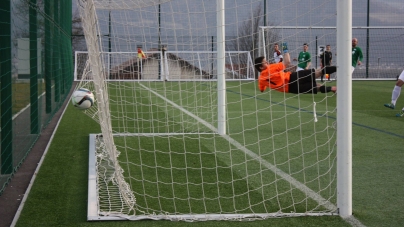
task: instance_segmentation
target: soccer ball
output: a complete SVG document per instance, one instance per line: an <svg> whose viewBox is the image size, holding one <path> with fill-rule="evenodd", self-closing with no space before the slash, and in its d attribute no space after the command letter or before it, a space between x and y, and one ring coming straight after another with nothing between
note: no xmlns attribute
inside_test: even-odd
<svg viewBox="0 0 404 227"><path fill-rule="evenodd" d="M71 100L72 100L72 104L77 108L83 110L87 109L93 106L94 102L94 97L93 93L89 90L85 88L81 88L73 92Z"/></svg>

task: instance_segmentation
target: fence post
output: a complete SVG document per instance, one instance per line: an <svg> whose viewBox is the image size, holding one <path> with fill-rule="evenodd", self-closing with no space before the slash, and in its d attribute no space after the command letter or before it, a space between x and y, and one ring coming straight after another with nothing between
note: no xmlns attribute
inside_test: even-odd
<svg viewBox="0 0 404 227"><path fill-rule="evenodd" d="M36 6L37 0L30 0L29 15L29 38L30 60L30 108L31 134L39 134L38 122L39 118L38 111L38 57L37 26L37 15Z"/></svg>
<svg viewBox="0 0 404 227"><path fill-rule="evenodd" d="M0 50L0 78L1 86L0 84L1 102L1 139L1 170L0 174L11 174L13 171L13 158L12 154L13 148L12 143L13 139L12 120L12 77L11 70L12 66L11 57L11 13L10 0L4 0L0 2L0 11L2 12L0 15L0 41L1 45Z"/></svg>

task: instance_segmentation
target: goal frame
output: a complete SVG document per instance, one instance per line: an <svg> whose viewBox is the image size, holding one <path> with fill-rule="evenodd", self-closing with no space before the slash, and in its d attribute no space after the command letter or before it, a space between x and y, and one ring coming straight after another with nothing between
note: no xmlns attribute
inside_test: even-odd
<svg viewBox="0 0 404 227"><path fill-rule="evenodd" d="M349 76L340 76L337 85L341 88L338 93L337 106L338 111L337 116L338 121L337 142L337 202L338 214L344 218L352 215L352 107L352 82ZM133 216L121 215L120 217L114 216L100 216L96 214L94 204L96 204L97 194L94 195L93 190L96 186L94 183L96 179L95 175L95 144L91 141L94 141L95 135L90 135L90 153L94 158L90 158L89 173L89 189L88 220L98 221L101 220L130 220L153 219L187 220L191 219L210 220L223 220L223 216L229 219L254 218L261 218L291 216L299 216L299 214L274 213L254 214L210 214L188 215L165 215L145 216L139 215ZM226 112L225 53L225 45L224 0L217 0L217 51L217 64L218 122L218 128L217 132L219 135L226 136L225 118ZM351 75L350 69L351 57L350 53L352 33L352 0L341 0L337 2L337 48L338 53L349 53L337 55L338 65L338 75ZM93 60L101 65L101 59L95 59L101 52L96 42L94 44L91 49ZM95 12L91 11L89 19L95 21L96 19ZM105 69L99 68L96 74L105 75ZM315 213L305 213L300 216L320 216ZM96 28L93 28L92 34L97 34ZM105 103L108 108L108 97L106 97ZM101 130L110 130L110 125L106 128ZM95 41L97 37L92 37Z"/></svg>
<svg viewBox="0 0 404 227"><path fill-rule="evenodd" d="M144 220L160 220L183 221L209 221L232 220L252 220L257 219L261 220L271 218L273 218L307 216L332 216L339 214L334 212L320 213L281 213L277 212L269 213L249 213L227 214L192 214L170 215L147 215L139 214L135 215L113 214L101 213L99 210L98 195L96 165L96 143L97 137L102 137L102 134L89 134L89 148L88 179L88 190L87 213L87 221L120 221L129 220L133 221ZM283 177L288 178L288 176L274 166L269 166L270 169ZM324 201L323 207L324 205L334 210L338 209L331 204ZM125 136L130 134L113 134L114 137ZM133 133L132 135L140 135L147 136L146 134ZM253 155L247 151L246 151L246 155ZM309 193L310 189L305 188ZM322 198L317 198L315 199L322 200ZM259 158L257 157L251 156L254 158ZM298 184L296 187L300 187Z"/></svg>

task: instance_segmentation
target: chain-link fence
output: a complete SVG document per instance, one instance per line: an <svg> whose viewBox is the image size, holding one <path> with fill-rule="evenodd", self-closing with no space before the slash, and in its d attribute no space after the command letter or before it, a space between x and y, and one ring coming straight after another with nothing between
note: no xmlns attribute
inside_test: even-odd
<svg viewBox="0 0 404 227"><path fill-rule="evenodd" d="M62 105L70 91L73 79L73 65L71 41L72 21L72 0L21 0L17 1L3 0L0 4L0 88L1 102L0 106L1 114L1 122L0 191L0 195L12 177L26 157L44 129Z"/></svg>

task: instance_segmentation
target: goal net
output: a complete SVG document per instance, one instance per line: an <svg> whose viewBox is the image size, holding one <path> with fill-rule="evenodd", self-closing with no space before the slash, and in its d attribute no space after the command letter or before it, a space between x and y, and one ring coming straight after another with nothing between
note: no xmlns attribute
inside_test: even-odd
<svg viewBox="0 0 404 227"><path fill-rule="evenodd" d="M391 79L395 80L402 70L402 63L400 55L401 51L401 47L397 47L394 45L386 45L384 41L388 40L393 43L398 42L404 35L404 26L387 26L379 27L373 26L371 27L352 27L352 37L356 37L359 41L358 46L362 49L363 55L363 59L362 64L356 67L352 75L352 79L357 80L385 80ZM273 49L274 41L267 38L268 34L275 33L279 35L280 39L288 42L291 56L297 57L302 48L303 43L307 43L309 46L308 52L312 53L312 63L313 67L320 67L320 61L319 57L327 45L331 45L331 51L333 54L333 64L337 66L336 56L337 58L336 43L336 27L330 26L261 26L259 38L259 52L263 55L272 58L271 54Z"/></svg>
<svg viewBox="0 0 404 227"><path fill-rule="evenodd" d="M259 27L265 19L261 0L241 1L225 1L163 0L138 1L134 0L78 0L88 52L75 52L75 75L80 87L88 88L95 94L96 104L85 112L100 124L101 133L90 136L90 148L88 220L123 220L159 219L193 221L220 220L250 220L283 217L329 215L338 214L337 204L336 135L336 96L332 93L291 94L268 89L262 93L258 88L258 74L253 65L254 59L259 56ZM289 39L276 32L266 34L265 39L280 43ZM327 1L334 8L335 1ZM292 52L294 47L290 40Z"/></svg>

